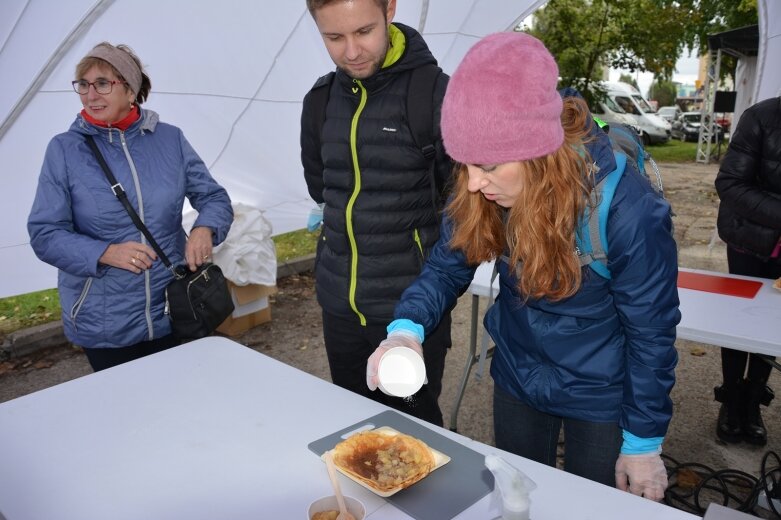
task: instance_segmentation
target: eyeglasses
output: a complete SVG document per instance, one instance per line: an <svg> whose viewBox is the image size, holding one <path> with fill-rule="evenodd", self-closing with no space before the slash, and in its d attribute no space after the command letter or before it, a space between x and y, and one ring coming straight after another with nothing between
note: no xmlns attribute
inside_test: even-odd
<svg viewBox="0 0 781 520"><path fill-rule="evenodd" d="M75 92L81 95L86 95L89 91L89 87L92 85L97 93L102 95L111 94L114 84L124 84L127 82L116 80L99 79L93 82L89 82L85 80L78 80L72 81L72 86Z"/></svg>

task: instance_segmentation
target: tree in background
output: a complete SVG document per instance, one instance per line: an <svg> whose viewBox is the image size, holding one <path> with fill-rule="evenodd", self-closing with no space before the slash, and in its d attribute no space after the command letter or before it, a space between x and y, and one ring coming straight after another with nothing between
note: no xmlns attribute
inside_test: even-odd
<svg viewBox="0 0 781 520"><path fill-rule="evenodd" d="M672 76L676 62L686 49L701 52L707 48L707 35L757 22L757 0L550 0L544 7L536 11L533 28L529 32L543 41L557 60L563 86L573 86L579 89L589 101L604 94L595 85L602 78L605 67L652 73L658 78L669 80Z"/></svg>
<svg viewBox="0 0 781 520"><path fill-rule="evenodd" d="M632 71L648 71L667 77L671 77L676 61L682 50L685 38L679 4L672 0L551 0L546 6L536 11L534 25L530 32L542 40L557 60L563 85L573 86L579 89L589 101L603 94L594 86L603 76L604 66Z"/></svg>
<svg viewBox="0 0 781 520"><path fill-rule="evenodd" d="M690 23L686 25L685 38L685 44L687 48L695 50L700 55L708 52L708 36L729 30L757 24L758 20L757 0L681 0L682 7L687 10ZM734 85L737 65L737 59L733 56L723 53L720 71L721 80L730 75Z"/></svg>
<svg viewBox="0 0 781 520"><path fill-rule="evenodd" d="M695 50L700 54L706 53L708 49L707 36L721 32L750 25L758 24L757 0L674 0L679 4L686 18L683 43L689 49Z"/></svg>
<svg viewBox="0 0 781 520"><path fill-rule="evenodd" d="M666 106L674 106L677 98L677 88L675 83L667 80L656 78L649 89L648 95L649 99L657 101L659 107Z"/></svg>

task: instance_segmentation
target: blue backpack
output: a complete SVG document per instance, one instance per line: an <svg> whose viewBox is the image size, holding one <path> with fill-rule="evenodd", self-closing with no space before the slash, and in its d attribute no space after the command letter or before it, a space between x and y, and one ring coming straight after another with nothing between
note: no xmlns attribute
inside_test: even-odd
<svg viewBox="0 0 781 520"><path fill-rule="evenodd" d="M645 176L660 196L664 196L660 173L656 164L645 149L636 132L629 125L600 125L607 133L612 145L617 167L600 181L590 195L590 202L580 223L580 228L576 235L576 252L580 260L581 266L588 266L599 275L607 279L612 278L607 265L607 223L609 210L617 187L628 165L634 164L638 171ZM653 171L655 177L653 180L646 169ZM591 208L596 208L592 213Z"/></svg>

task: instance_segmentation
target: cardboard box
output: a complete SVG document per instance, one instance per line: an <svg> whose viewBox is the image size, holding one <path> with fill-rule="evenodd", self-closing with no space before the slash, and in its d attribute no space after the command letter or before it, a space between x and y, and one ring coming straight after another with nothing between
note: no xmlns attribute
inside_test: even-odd
<svg viewBox="0 0 781 520"><path fill-rule="evenodd" d="M235 308L231 316L236 318L262 310L268 306L268 296L277 293L277 286L269 286L256 284L252 284L243 286L238 286L229 281L228 284Z"/></svg>
<svg viewBox="0 0 781 520"><path fill-rule="evenodd" d="M232 316L228 317L215 331L230 336L236 336L245 332L254 327L267 322L271 320L270 305L264 309L236 318Z"/></svg>
<svg viewBox="0 0 781 520"><path fill-rule="evenodd" d="M271 316L268 296L277 292L276 286L269 286L254 284L243 286L238 286L228 280L229 287L235 308L233 313L217 328L217 332L231 336L235 336L263 323L270 321Z"/></svg>

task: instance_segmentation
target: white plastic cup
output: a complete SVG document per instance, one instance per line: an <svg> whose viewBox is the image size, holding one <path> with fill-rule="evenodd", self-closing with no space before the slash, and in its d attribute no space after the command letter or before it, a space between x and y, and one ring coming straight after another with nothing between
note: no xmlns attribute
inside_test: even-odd
<svg viewBox="0 0 781 520"><path fill-rule="evenodd" d="M405 398L415 394L425 382L426 372L424 360L419 354L409 347L395 347L386 351L379 361L378 370L379 388L388 395Z"/></svg>
<svg viewBox="0 0 781 520"><path fill-rule="evenodd" d="M316 500L311 503L308 509L308 514L307 519L310 520L315 513L329 511L338 511L339 509L335 495L331 495ZM348 511L354 516L356 520L364 520L365 516L365 506L357 499L346 495L343 497Z"/></svg>

